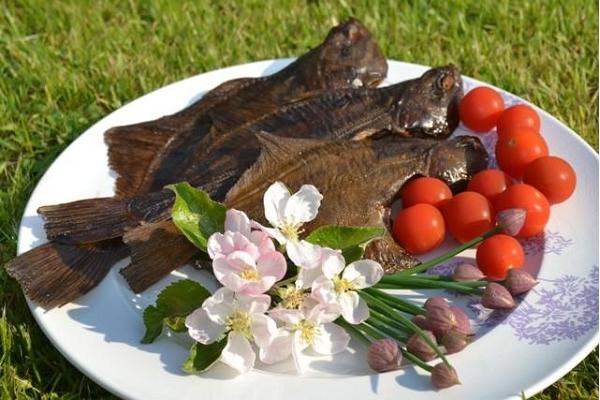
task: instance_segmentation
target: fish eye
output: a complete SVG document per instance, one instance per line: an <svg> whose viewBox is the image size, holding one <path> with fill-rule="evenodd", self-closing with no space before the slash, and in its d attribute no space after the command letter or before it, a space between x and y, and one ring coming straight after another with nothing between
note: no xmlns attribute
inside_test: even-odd
<svg viewBox="0 0 600 400"><path fill-rule="evenodd" d="M444 91L445 92L447 92L451 90L455 84L455 80L453 76L449 74L444 73L437 79L436 84L437 88Z"/></svg>

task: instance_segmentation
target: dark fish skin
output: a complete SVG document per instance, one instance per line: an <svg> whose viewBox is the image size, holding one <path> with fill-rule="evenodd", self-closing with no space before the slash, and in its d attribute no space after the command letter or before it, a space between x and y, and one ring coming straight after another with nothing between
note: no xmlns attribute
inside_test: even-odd
<svg viewBox="0 0 600 400"><path fill-rule="evenodd" d="M193 154L210 128L217 126L230 128L257 118L276 109L282 105L302 99L323 90L331 90L346 87L374 87L386 77L387 63L376 42L367 29L358 20L350 19L331 30L323 43L271 77L238 79L224 83L181 112L152 121L111 129L104 135L109 148L109 164L119 175L116 185L116 196L132 196L155 187L162 189L161 183L153 181L156 176L173 181L179 181L178 174L184 171L177 166L180 159L185 159L186 151ZM19 281L29 298L47 307L62 305L86 293L98 284L116 261L129 255L128 248L117 238L85 244L59 243L52 241L17 257L5 265L7 273ZM158 197L150 195L119 205L137 222L145 219L147 213L151 214L164 209ZM115 220L99 218L86 222L88 228L96 228L100 225L113 230ZM89 208L75 206L76 210L67 213L72 220L80 216L89 217ZM101 209L110 213L115 210L97 202ZM136 210L143 214L136 215Z"/></svg>
<svg viewBox="0 0 600 400"><path fill-rule="evenodd" d="M294 192L304 184L314 184L323 196L317 218L303 228L308 232L320 226L331 224L351 226L381 226L386 228L386 236L369 244L365 253L367 257L380 262L386 272L395 272L414 265L418 262L395 242L389 232L389 208L403 185L414 176L434 176L445 180L452 188L464 187L472 175L487 167L488 155L478 138L465 136L443 141L427 139L403 139L388 133L381 138L358 141L334 142L330 141L282 138L266 134L259 134L263 149L262 155L255 165L245 173L227 195L225 202L226 207L245 211L251 218L266 224L263 205L263 195L269 185L280 180ZM135 292L142 291L177 267L182 265L197 252L170 220L139 227L127 232L124 238L132 250L132 263L121 271ZM154 248L163 242L168 244L169 263L164 261L165 253L155 254Z"/></svg>
<svg viewBox="0 0 600 400"><path fill-rule="evenodd" d="M181 175L189 159L208 143L205 136L210 132L219 136L243 124L275 111L282 106L311 96L318 93L343 88L377 86L387 75L387 62L370 32L358 20L350 19L344 23L332 29L322 44L306 53L285 68L269 76L256 78L243 78L225 82L182 111L155 120L132 125L112 128L106 132L105 139L109 147L109 158L111 166L119 175L116 185L118 197L142 192L162 190L165 185L182 179Z"/></svg>
<svg viewBox="0 0 600 400"><path fill-rule="evenodd" d="M337 140L360 140L383 130L401 137L424 137L445 138L455 129L457 122L457 111L455 105L462 96L462 82L457 69L453 65L431 69L418 78L380 89L352 89L333 91L285 106L258 120L226 133L213 127L193 156L187 159L188 163L180 166L187 171L179 175L181 179L208 192L214 199L221 201L243 173L256 161L260 153L260 143L255 134L264 131L280 137L332 139ZM141 194L121 201L98 199L84 200L60 205L43 207L38 210L46 221L45 228L49 238L64 243L88 243L121 236L124 230L136 227L141 223L155 222L169 218L169 211L174 198L171 191L166 191ZM106 207L110 201L113 212Z"/></svg>

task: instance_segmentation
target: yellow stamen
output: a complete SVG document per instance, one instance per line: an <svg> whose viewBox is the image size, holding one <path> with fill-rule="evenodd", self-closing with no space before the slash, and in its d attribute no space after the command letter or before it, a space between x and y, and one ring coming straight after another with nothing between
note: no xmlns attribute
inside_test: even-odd
<svg viewBox="0 0 600 400"><path fill-rule="evenodd" d="M296 224L286 222L285 221L280 228L281 233L289 240L292 241L297 241L300 233L301 233L300 229L300 226Z"/></svg>
<svg viewBox="0 0 600 400"><path fill-rule="evenodd" d="M226 325L229 330L243 334L247 339L252 340L251 327L251 320L249 315L247 312L239 311L235 311L227 318Z"/></svg>
<svg viewBox="0 0 600 400"><path fill-rule="evenodd" d="M306 295L302 289L298 289L294 286L288 286L277 289L277 294L281 299L280 305L284 308L289 309L298 309L302 304Z"/></svg>
<svg viewBox="0 0 600 400"><path fill-rule="evenodd" d="M246 267L241 273L240 276L247 281L252 282L256 282L260 280L261 276L259 272L255 269L250 267Z"/></svg>
<svg viewBox="0 0 600 400"><path fill-rule="evenodd" d="M333 279L334 289L335 291L338 295L350 290L354 290L354 286L352 282L346 279L342 278L337 278L337 277Z"/></svg>
<svg viewBox="0 0 600 400"><path fill-rule="evenodd" d="M295 330L300 331L300 337L302 341L309 345L313 343L314 338L320 329L313 322L306 320L302 320L292 328Z"/></svg>

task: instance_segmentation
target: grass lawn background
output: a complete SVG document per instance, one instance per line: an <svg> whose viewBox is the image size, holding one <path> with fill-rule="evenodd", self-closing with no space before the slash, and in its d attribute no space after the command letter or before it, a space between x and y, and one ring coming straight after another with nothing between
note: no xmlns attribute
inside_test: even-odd
<svg viewBox="0 0 600 400"><path fill-rule="evenodd" d="M559 118L597 149L598 140L598 4L592 1L457 1L451 2L342 1L266 2L259 1L197 2L75 1L3 1L0 10L0 264L15 256L17 228L26 202L38 179L62 150L94 122L133 99L173 81L221 67L269 58L297 56L321 41L330 27L351 15L361 19L375 35L388 58L430 65L456 63L466 75L494 84L527 99ZM48 341L33 320L18 285L0 269L0 399L92 399L113 397L70 365ZM575 369L535 399L585 399L598 397L598 353L597 349Z"/></svg>

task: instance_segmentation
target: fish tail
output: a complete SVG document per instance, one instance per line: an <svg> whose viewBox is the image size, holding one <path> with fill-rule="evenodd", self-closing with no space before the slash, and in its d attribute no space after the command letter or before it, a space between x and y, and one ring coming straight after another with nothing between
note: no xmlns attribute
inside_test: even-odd
<svg viewBox="0 0 600 400"><path fill-rule="evenodd" d="M136 293L142 292L175 269L182 266L190 260L199 250L188 241L171 221L163 221L158 223L147 224L131 230L124 235L123 240L129 246L131 253L131 263L120 271L132 290Z"/></svg>
<svg viewBox="0 0 600 400"><path fill-rule="evenodd" d="M120 241L107 241L91 245L72 245L50 242L22 254L10 261L5 267L8 274L18 281L27 296L41 305L50 308L63 305L85 294L99 284L114 264L121 259L127 256L128 250Z"/></svg>
<svg viewBox="0 0 600 400"><path fill-rule="evenodd" d="M38 210L45 222L44 226L48 239L64 243L91 243L114 238L121 237L126 230L137 226L143 222L153 222L168 218L168 213L174 197L170 191L160 191L123 199L115 197L97 198L81 200L68 203L40 207Z"/></svg>

